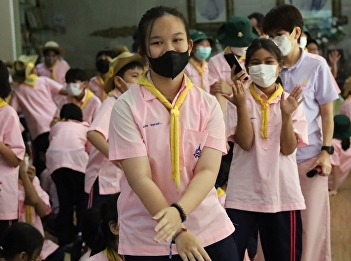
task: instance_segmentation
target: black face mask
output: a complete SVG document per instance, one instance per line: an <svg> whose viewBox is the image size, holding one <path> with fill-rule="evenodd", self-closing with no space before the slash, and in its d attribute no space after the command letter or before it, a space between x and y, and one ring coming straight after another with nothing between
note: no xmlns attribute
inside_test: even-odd
<svg viewBox="0 0 351 261"><path fill-rule="evenodd" d="M184 52L185 53L178 52L171 50L173 51L169 51L165 52L161 57L155 58L148 57L149 62L150 66L154 72L164 77L168 78L172 78L172 80L182 71L183 71L187 64L189 60L189 56L188 51Z"/></svg>
<svg viewBox="0 0 351 261"><path fill-rule="evenodd" d="M109 70L109 61L105 59L98 59L96 62L96 67L98 71L100 74L104 74L108 72Z"/></svg>

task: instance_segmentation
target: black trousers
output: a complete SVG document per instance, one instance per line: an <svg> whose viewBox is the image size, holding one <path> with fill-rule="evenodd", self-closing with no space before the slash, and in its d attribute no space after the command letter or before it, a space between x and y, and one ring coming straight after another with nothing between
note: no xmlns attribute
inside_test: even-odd
<svg viewBox="0 0 351 261"><path fill-rule="evenodd" d="M2 244L2 242L5 234L8 228L13 224L17 222L18 222L17 218L16 220L0 220L0 247Z"/></svg>
<svg viewBox="0 0 351 261"><path fill-rule="evenodd" d="M212 261L239 261L236 247L235 242L233 236L230 236L220 241L206 247L204 248L210 257ZM154 261L152 260L159 261L170 261L169 256L124 256L125 261ZM182 258L178 255L173 255L171 260L178 261L182 261Z"/></svg>
<svg viewBox="0 0 351 261"><path fill-rule="evenodd" d="M275 213L266 213L254 212L232 209L227 209L227 214L235 225L236 229L234 233L234 236L237 247L240 260L244 259L245 251L248 247L250 239L257 228L259 232L264 256L266 261L297 261L301 260L302 248L302 227L301 214L299 210L295 211L287 211Z"/></svg>
<svg viewBox="0 0 351 261"><path fill-rule="evenodd" d="M41 134L33 141L33 164L36 169L36 174L40 179L40 174L46 169L45 156L47 150L49 146L49 132Z"/></svg>
<svg viewBox="0 0 351 261"><path fill-rule="evenodd" d="M55 221L54 228L57 237L58 237L60 245L65 245L71 243L75 238L77 234L80 230L81 222L84 214L87 208L88 195L84 190L84 184L85 174L68 168L62 168L55 170L52 174L52 178L56 186L60 205L60 209ZM77 222L77 226L74 225L74 219L73 221L74 211L76 214Z"/></svg>
<svg viewBox="0 0 351 261"><path fill-rule="evenodd" d="M109 194L103 195L99 193L99 179L98 176L93 185L92 191L89 196L89 200L88 207L89 208L97 206L101 204L111 196L111 194Z"/></svg>

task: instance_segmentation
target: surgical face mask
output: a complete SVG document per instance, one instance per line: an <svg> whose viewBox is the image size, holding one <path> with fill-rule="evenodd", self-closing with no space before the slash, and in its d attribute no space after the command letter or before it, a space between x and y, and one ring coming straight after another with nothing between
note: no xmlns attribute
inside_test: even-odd
<svg viewBox="0 0 351 261"><path fill-rule="evenodd" d="M287 56L291 51L292 47L292 45L289 39L291 35L291 33L289 37L288 36L284 34L280 36L276 36L273 40L281 51L283 55L283 56Z"/></svg>
<svg viewBox="0 0 351 261"><path fill-rule="evenodd" d="M299 47L303 49L306 47L307 43L307 37L305 36L301 36L300 39Z"/></svg>
<svg viewBox="0 0 351 261"><path fill-rule="evenodd" d="M161 57L155 58L148 57L150 67L157 74L166 78L171 78L173 79L182 72L188 63L189 59L189 55L188 51L184 52L183 53L172 50L173 51L169 51L165 52Z"/></svg>
<svg viewBox="0 0 351 261"><path fill-rule="evenodd" d="M68 93L73 96L79 96L82 92L84 90L80 89L80 83L68 83L66 88Z"/></svg>
<svg viewBox="0 0 351 261"><path fill-rule="evenodd" d="M127 83L122 79L124 78L119 77L122 82L127 86L127 89L129 89L132 84L133 83Z"/></svg>
<svg viewBox="0 0 351 261"><path fill-rule="evenodd" d="M195 52L194 54L197 59L201 60L205 60L210 56L212 49L211 47L198 47Z"/></svg>
<svg viewBox="0 0 351 261"><path fill-rule="evenodd" d="M230 47L231 51L236 55L241 57L242 56L246 54L246 51L248 47Z"/></svg>
<svg viewBox="0 0 351 261"><path fill-rule="evenodd" d="M249 68L249 74L253 82L260 87L265 88L269 87L270 86L276 81L277 77L277 66L279 65L273 65L259 64L261 65L257 65L251 66Z"/></svg>

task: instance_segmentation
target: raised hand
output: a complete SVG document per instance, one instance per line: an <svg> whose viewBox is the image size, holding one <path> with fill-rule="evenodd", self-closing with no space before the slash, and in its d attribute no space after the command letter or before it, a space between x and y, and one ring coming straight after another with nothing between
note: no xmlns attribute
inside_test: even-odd
<svg viewBox="0 0 351 261"><path fill-rule="evenodd" d="M283 91L282 96L280 103L280 106L282 114L286 116L291 116L292 114L304 100L304 98L300 99L301 93L302 95L302 90L300 86L296 86L294 89L286 99Z"/></svg>
<svg viewBox="0 0 351 261"><path fill-rule="evenodd" d="M236 81L232 88L233 96L223 95L225 98L236 106L238 107L246 104L246 93L242 81Z"/></svg>
<svg viewBox="0 0 351 261"><path fill-rule="evenodd" d="M333 50L331 53L330 52L328 57L331 64L336 64L339 60L341 57L341 56L337 50Z"/></svg>

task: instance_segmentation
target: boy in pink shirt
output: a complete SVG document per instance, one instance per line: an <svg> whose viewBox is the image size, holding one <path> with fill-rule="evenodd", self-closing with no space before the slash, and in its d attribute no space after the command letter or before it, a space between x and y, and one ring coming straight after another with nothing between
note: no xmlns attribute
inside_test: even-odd
<svg viewBox="0 0 351 261"><path fill-rule="evenodd" d="M36 75L34 66L38 56L37 55L29 56L21 55L14 65L15 72L14 79L20 84L13 92L11 102L11 106L18 112L23 113L28 127L33 146L34 164L38 177L45 168L45 154L49 144L48 138L50 129L50 123L57 109L57 107L53 99L53 95L67 94L62 85L46 77L40 77Z"/></svg>
<svg viewBox="0 0 351 261"><path fill-rule="evenodd" d="M66 89L69 95L63 99L59 105L54 118L52 125L59 120L59 116L61 109L63 105L69 103L73 103L79 106L83 113L83 121L84 121L90 124L92 122L100 108L101 102L99 98L92 92L87 88L88 84L88 77L86 73L83 69L77 68L72 68L67 71L65 78L67 83Z"/></svg>
<svg viewBox="0 0 351 261"><path fill-rule="evenodd" d="M347 116L343 115L335 115L334 118L334 133L332 143L334 147L334 153L331 157L332 170L329 179L329 183L330 195L333 196L337 194L337 190L349 174L351 170L351 150L350 146L351 132L351 124L350 120Z"/></svg>
<svg viewBox="0 0 351 261"><path fill-rule="evenodd" d="M0 59L0 180L1 184L0 197L0 243L1 245L5 231L12 223L18 219L18 202L16 199L18 192L18 167L24 156L25 148L20 129L19 120L17 114L13 108L7 104L6 99L11 94L11 87L8 80L9 78L9 74L7 69L3 62Z"/></svg>
<svg viewBox="0 0 351 261"><path fill-rule="evenodd" d="M18 195L19 213L19 222L24 222L33 225L44 237L44 231L42 223L40 218L47 216L51 212L51 208L48 195L40 186L39 179L35 175L35 168L29 164L29 156L25 156L25 160L21 164L19 171L19 178L18 187L19 191ZM45 238L43 247L40 256L42 260L52 260L55 258L63 260L64 255L63 251L58 250L59 246L50 240Z"/></svg>
<svg viewBox="0 0 351 261"><path fill-rule="evenodd" d="M132 54L128 52L124 52L110 62L111 77L106 78L105 91L108 95L91 125L88 132L87 137L93 146L91 149L85 177L85 192L90 194L89 207L93 206L100 200L109 195L114 194L120 191L119 183L120 179L123 174L122 170L108 160L108 131L111 113L113 106L116 101L124 92L128 90L130 84L137 83L143 71L143 64L142 57L137 54Z"/></svg>
<svg viewBox="0 0 351 261"><path fill-rule="evenodd" d="M331 171L330 156L333 152L332 142L333 132L333 101L338 98L335 82L328 66L324 59L317 55L310 55L300 48L298 43L304 23L303 18L299 10L291 5L282 5L271 9L265 16L263 28L265 33L271 37L281 50L284 57L282 70L279 75L283 84L284 90L291 93L296 86L302 86L304 99L303 105L308 123L308 145L297 149L296 156L299 172L300 184L306 205L306 210L301 211L303 226L303 246L302 261L314 260L323 261L331 261L330 232L330 210L328 190L328 176ZM321 172L310 179L306 174L317 166L321 166Z"/></svg>
<svg viewBox="0 0 351 261"><path fill-rule="evenodd" d="M61 120L52 127L50 134L50 145L46 153L47 167L56 186L59 200L60 209L55 221L55 225L54 229L59 240L59 245L65 245L71 243L75 238L77 230L79 231L83 214L87 207L88 196L84 191L84 175L88 159L88 154L86 151L87 140L86 135L89 125L83 121L82 112L78 106L72 103L63 105L60 114ZM73 214L75 210L77 221L77 229L73 223Z"/></svg>
<svg viewBox="0 0 351 261"><path fill-rule="evenodd" d="M46 43L42 49L42 52L44 56L44 62L37 65L36 67L38 76L45 76L63 85L65 84L65 74L70 68L69 64L61 58L65 51L54 41L50 41ZM59 95L54 95L54 100L57 105L63 97Z"/></svg>
<svg viewBox="0 0 351 261"><path fill-rule="evenodd" d="M242 81L237 81L237 75L233 76L234 85L232 97L227 96L228 100L235 104L237 119L232 126L227 126L229 135L233 135L236 143L230 170L225 207L233 223L237 225L234 235L238 249L239 257L242 260L250 238L257 227L259 232L265 260L301 260L302 247L302 227L300 210L305 209L305 205L299 182L298 171L296 161L296 148L307 145L307 122L301 104L303 100L298 101L302 91L300 87L295 88L291 95L284 93L281 85L275 82L282 67L283 57L279 49L270 39L257 39L252 42L246 53L246 67L252 80L251 84L248 89L244 89Z"/></svg>
<svg viewBox="0 0 351 261"><path fill-rule="evenodd" d="M185 73L194 84L198 87L202 88L205 92L210 92L210 88L208 80L209 69L208 68L208 64L206 60L210 55L212 50L211 45L212 45L212 41L204 32L200 31L196 31L191 34L191 38L194 43L194 47L191 54L191 59L190 57L189 62L185 68Z"/></svg>
<svg viewBox="0 0 351 261"><path fill-rule="evenodd" d="M219 168L222 153L225 153L225 130L222 112L215 98L195 86L184 73L192 47L192 43L185 17L177 9L160 6L148 10L143 16L139 24L140 48L141 52L150 64L150 71L142 76L138 84L133 84L116 102L112 110L109 131L109 159L116 163L120 163L124 172L120 182L121 192L118 202L119 226L119 244L118 253L124 256L125 261L150 260L169 260L173 253L175 259L237 261L236 246L232 235L234 228L219 201L214 185Z"/></svg>
<svg viewBox="0 0 351 261"><path fill-rule="evenodd" d="M111 49L101 49L97 54L95 59L95 63L98 74L89 80L88 89L90 89L101 101L102 102L107 98L106 94L104 90L105 81L108 76L109 66L109 62L117 56L117 53Z"/></svg>

